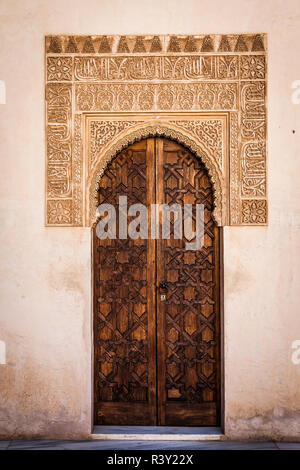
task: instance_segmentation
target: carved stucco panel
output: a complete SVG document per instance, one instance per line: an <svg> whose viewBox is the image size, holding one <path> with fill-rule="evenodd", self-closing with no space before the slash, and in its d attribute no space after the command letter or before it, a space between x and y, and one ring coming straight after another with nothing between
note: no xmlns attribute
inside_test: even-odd
<svg viewBox="0 0 300 470"><path fill-rule="evenodd" d="M266 142L266 115L267 43L265 34L219 35L187 35L102 36L46 36L46 224L50 226L81 226L92 222L91 183L103 161L112 157L117 150L138 137L146 137L155 131L157 135L167 135L186 145L205 161L214 184L216 208L215 217L220 225L261 225L267 223ZM85 117L102 113L102 118L96 119L90 135L85 131ZM159 124L149 124L145 118L148 114L160 120ZM217 117L221 112L226 116L226 131ZM118 119L109 118L111 113L118 114ZM204 119L198 116L205 113L210 115ZM169 118L161 122L164 112Z"/></svg>

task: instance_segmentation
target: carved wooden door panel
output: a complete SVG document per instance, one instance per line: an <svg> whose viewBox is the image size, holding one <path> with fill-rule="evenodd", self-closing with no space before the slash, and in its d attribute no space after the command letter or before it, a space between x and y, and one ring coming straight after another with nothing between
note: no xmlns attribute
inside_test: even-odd
<svg viewBox="0 0 300 470"><path fill-rule="evenodd" d="M100 240L94 230L94 336L95 352L94 356L95 368L94 410L96 424L129 425L156 425L156 360L155 327L155 240L121 238ZM99 204L108 203L116 207L117 231L118 235L119 196L128 196L128 207L138 202L148 206L154 199L154 139L149 139L133 145L124 150L111 162L101 180L99 187Z"/></svg>
<svg viewBox="0 0 300 470"><path fill-rule="evenodd" d="M116 208L117 239L99 240L94 226L94 362L95 366L94 391L94 406L95 424L128 425L167 425L206 426L219 424L220 382L219 336L219 267L218 230L212 218L213 196L211 184L204 165L191 153L178 144L162 138L151 138L132 145L118 155L108 166L99 184L99 204L110 203ZM175 239L172 230L170 239L120 239L118 235L119 195L128 197L128 207L136 203L149 204L205 204L205 224L204 247L197 251L185 250L186 239Z"/></svg>
<svg viewBox="0 0 300 470"><path fill-rule="evenodd" d="M180 145L165 139L158 139L156 148L157 162L156 168L157 190L157 203L162 204L193 204L194 209L196 204L204 204L204 246L199 250L192 251L186 250L185 244L189 241L184 236L180 239L175 239L171 231L171 239L157 240L157 285L166 282L166 300L162 302L160 289L157 290L158 378L158 421L159 425L210 426L219 424L220 381L219 360L219 261L218 230L212 218L213 202L212 187L204 164L192 154Z"/></svg>

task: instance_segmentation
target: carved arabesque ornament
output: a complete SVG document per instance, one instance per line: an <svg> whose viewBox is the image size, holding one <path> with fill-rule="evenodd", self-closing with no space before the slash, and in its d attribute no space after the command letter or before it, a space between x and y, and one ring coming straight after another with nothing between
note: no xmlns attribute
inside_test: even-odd
<svg viewBox="0 0 300 470"><path fill-rule="evenodd" d="M267 221L266 150L266 77L267 73L266 36L262 34L228 35L162 36L46 36L46 151L47 155L46 208L46 226L90 226L95 219L97 185L108 162L121 150L135 141L150 136L159 135L171 138L186 146L204 161L214 187L215 204L214 217L218 225L265 225Z"/></svg>
<svg viewBox="0 0 300 470"><path fill-rule="evenodd" d="M183 130L178 127L172 122L161 122L157 124L150 122L135 126L129 131L122 132L109 146L107 150L99 155L95 169L92 173L91 177L87 184L87 191L88 199L87 203L89 208L88 212L89 216L87 225L92 225L96 220L97 198L97 192L100 180L108 163L121 151L131 144L142 139L152 136L161 136L169 138L182 144L197 155L205 164L214 187L214 203L215 207L213 215L216 222L219 226L226 225L227 193L222 175L213 157L199 143L191 133Z"/></svg>

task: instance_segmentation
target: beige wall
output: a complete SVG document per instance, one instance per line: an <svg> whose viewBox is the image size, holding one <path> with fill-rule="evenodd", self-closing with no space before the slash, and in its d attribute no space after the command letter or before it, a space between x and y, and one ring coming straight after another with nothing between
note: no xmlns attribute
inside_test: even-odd
<svg viewBox="0 0 300 470"><path fill-rule="evenodd" d="M44 71L43 66L44 34L72 33L77 34L212 33L267 32L269 47L269 90L268 94L269 132L269 227L226 227L224 231L225 277L225 422L228 437L275 437L300 439L300 366L291 362L291 342L300 338L300 272L299 268L300 192L299 176L300 172L300 106L291 103L291 83L300 77L300 0L216 0L210 2L199 0L0 0L0 79L5 80L7 89L7 105L0 105L1 193L1 240L0 271L1 281L0 339L6 343L6 365L0 365L0 436L78 437L88 435L91 429L91 284L90 229L76 228L44 228L44 183L45 161L44 138Z"/></svg>

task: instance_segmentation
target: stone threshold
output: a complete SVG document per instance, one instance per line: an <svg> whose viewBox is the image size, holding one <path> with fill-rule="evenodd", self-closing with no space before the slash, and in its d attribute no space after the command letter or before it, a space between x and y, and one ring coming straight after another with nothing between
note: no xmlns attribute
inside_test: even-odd
<svg viewBox="0 0 300 470"><path fill-rule="evenodd" d="M224 440L225 436L220 427L180 427L158 426L104 426L98 425L93 428L91 436L92 439L106 440L131 440L139 441L143 440L160 441L209 441Z"/></svg>

